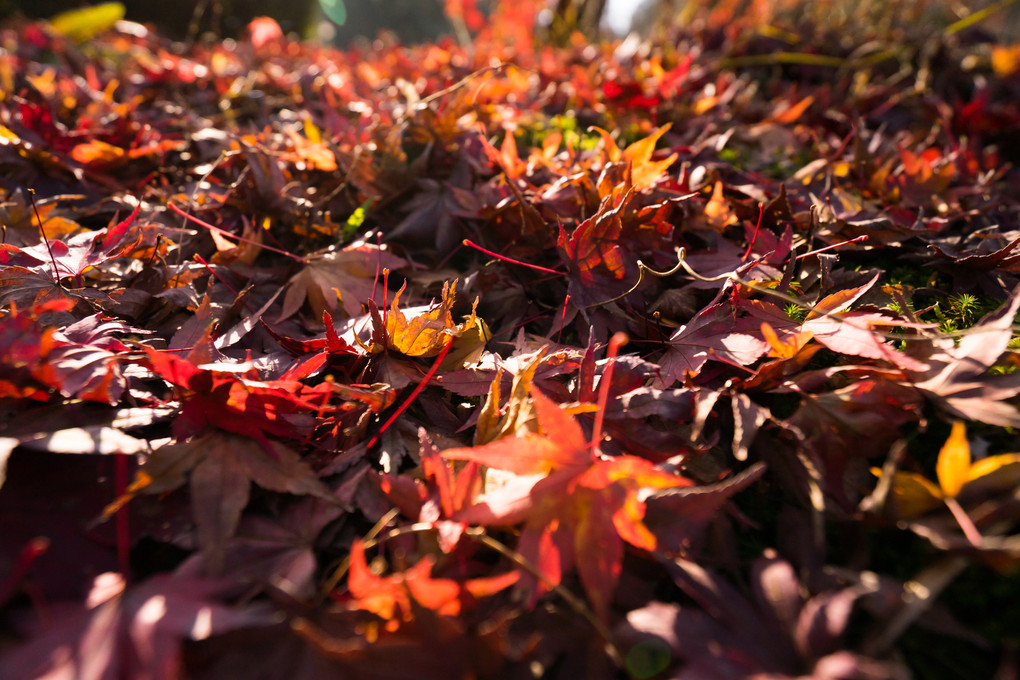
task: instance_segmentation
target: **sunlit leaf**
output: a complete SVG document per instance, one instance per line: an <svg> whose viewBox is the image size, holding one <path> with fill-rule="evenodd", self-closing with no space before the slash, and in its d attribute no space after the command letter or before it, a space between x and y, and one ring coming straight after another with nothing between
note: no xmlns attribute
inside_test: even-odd
<svg viewBox="0 0 1020 680"><path fill-rule="evenodd" d="M939 453L936 465L936 469L938 480L944 494L951 498L957 496L967 479L971 464L970 446L967 440L965 424L961 421L955 421L951 433Z"/></svg>
<svg viewBox="0 0 1020 680"><path fill-rule="evenodd" d="M922 475L916 473L897 471L893 477L889 501L894 515L899 518L909 519L921 516L942 505L942 490ZM872 473L878 477L882 471L878 468L873 468Z"/></svg>
<svg viewBox="0 0 1020 680"><path fill-rule="evenodd" d="M70 10L57 15L50 19L50 27L57 33L68 37L76 41L83 42L102 32L111 28L125 16L125 6L119 2L110 2L88 7Z"/></svg>

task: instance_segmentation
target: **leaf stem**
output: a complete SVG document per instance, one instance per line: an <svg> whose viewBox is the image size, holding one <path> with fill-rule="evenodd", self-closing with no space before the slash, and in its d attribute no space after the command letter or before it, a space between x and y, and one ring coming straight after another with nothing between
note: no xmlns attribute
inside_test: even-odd
<svg viewBox="0 0 1020 680"><path fill-rule="evenodd" d="M629 339L624 332L616 332L610 340L607 352L607 364L600 379L598 398L592 437L590 445L593 457L597 456L602 438L602 432L605 413L615 360L621 347L625 345Z"/></svg>
<svg viewBox="0 0 1020 680"><path fill-rule="evenodd" d="M583 617L596 631L604 640L606 653L617 667L623 667L623 657L609 629L580 598L561 585L552 583L539 569L520 553L512 549L488 535L482 528L472 527L465 530L464 535L492 549L507 558L542 582L548 588L562 598L570 608Z"/></svg>
<svg viewBox="0 0 1020 680"><path fill-rule="evenodd" d="M454 338L450 336L437 356L435 361L429 370L425 375L402 405L386 420L379 430L367 444L366 450L370 450L379 440L381 436L392 424L408 407L424 389L437 372L440 365L447 355L453 343Z"/></svg>
<svg viewBox="0 0 1020 680"><path fill-rule="evenodd" d="M565 276L565 273L544 267L524 262L502 255L478 245L469 239L463 239L462 244L475 249L499 260L533 269L558 276Z"/></svg>
<svg viewBox="0 0 1020 680"><path fill-rule="evenodd" d="M834 244L798 255L795 259L799 260L804 258L831 250L848 244L867 240L868 234L864 234L849 240Z"/></svg>
<svg viewBox="0 0 1020 680"><path fill-rule="evenodd" d="M955 498L946 496L944 502L959 525L968 541L975 547L980 548L984 538L970 517Z"/></svg>
<svg viewBox="0 0 1020 680"><path fill-rule="evenodd" d="M565 319L570 301L570 296L571 295L567 294L564 300L562 312L560 320L559 329L557 336L557 344L561 343L562 334L565 323Z"/></svg>
<svg viewBox="0 0 1020 680"><path fill-rule="evenodd" d="M57 263L44 228L42 219L38 210L35 198L35 190L29 187L28 191L35 215L39 225L39 229L51 260L55 281L59 286L60 278Z"/></svg>
<svg viewBox="0 0 1020 680"><path fill-rule="evenodd" d="M950 36L979 22L991 15L1004 9L1018 1L1016 0L999 0L1001 1L973 13L955 22L946 28L943 32L943 36Z"/></svg>
<svg viewBox="0 0 1020 680"><path fill-rule="evenodd" d="M289 252L285 250L261 243L245 237L237 235L213 225L185 212L168 200L167 205L173 212L198 225L227 237L262 248L262 249L277 253L303 264L309 264L307 259Z"/></svg>
<svg viewBox="0 0 1020 680"><path fill-rule="evenodd" d="M742 259L745 263L751 254L758 237L763 220L765 204L760 202L759 205L759 215L753 236Z"/></svg>

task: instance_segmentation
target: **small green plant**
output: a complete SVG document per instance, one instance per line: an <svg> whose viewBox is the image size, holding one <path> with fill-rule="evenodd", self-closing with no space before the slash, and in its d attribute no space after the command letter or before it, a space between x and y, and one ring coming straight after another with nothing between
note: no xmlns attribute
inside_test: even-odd
<svg viewBox="0 0 1020 680"><path fill-rule="evenodd" d="M808 310L800 305L789 303L784 307L784 313L789 317L799 323L803 323L807 316Z"/></svg>
<svg viewBox="0 0 1020 680"><path fill-rule="evenodd" d="M995 301L987 298L983 298L967 293L961 293L949 296L945 303L938 302L930 309L941 332L948 333L964 330L971 327L986 314L994 310L999 304Z"/></svg>
<svg viewBox="0 0 1020 680"><path fill-rule="evenodd" d="M350 240L364 224L365 219L367 212L371 207L375 198L369 198L354 210L343 226L341 232L341 242L346 242Z"/></svg>

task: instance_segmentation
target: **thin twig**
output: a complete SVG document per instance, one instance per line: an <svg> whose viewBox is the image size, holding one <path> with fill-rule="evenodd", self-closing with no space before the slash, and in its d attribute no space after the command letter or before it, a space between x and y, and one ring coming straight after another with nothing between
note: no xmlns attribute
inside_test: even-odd
<svg viewBox="0 0 1020 680"><path fill-rule="evenodd" d="M43 221L38 210L35 199L35 190L29 187L28 192L36 218L39 223L39 229L45 245L51 259L55 281L59 285L61 277L59 273L57 263L44 228Z"/></svg>
<svg viewBox="0 0 1020 680"><path fill-rule="evenodd" d="M640 259L636 261L639 271L639 279L630 289L615 297L585 306L585 309L606 305L624 298L637 290L643 284L645 273L662 279L672 276L683 270L688 276L698 281L709 283L728 281L743 286L767 296L792 304L811 313L843 323L850 323L843 313L821 311L817 306L803 301L791 295L758 285L756 281L744 279L732 272L727 272L713 276L704 276L693 270L686 260L686 249L680 246L676 250L678 263L669 270L661 272L648 266ZM957 331L939 333L938 338L959 338L983 332L996 332L1000 329L985 329L976 327ZM885 339L902 340L910 340L903 335L882 331L869 326L865 329ZM826 250L841 244L831 246L800 255L797 259ZM1020 331L1020 325L1010 326L1014 332Z"/></svg>
<svg viewBox="0 0 1020 680"><path fill-rule="evenodd" d="M895 641L930 607L941 592L961 573L968 563L968 559L960 555L953 555L944 558L922 571L913 579L903 585L902 599L903 603L898 612L870 635L863 645L864 653L870 656L880 656L890 649Z"/></svg>

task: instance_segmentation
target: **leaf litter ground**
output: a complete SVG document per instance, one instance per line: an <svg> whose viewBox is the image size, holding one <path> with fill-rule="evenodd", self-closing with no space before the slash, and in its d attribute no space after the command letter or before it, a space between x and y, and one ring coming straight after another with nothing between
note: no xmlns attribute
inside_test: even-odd
<svg viewBox="0 0 1020 680"><path fill-rule="evenodd" d="M0 634L0 654L7 678L631 677L1004 678L1016 673L1018 572L1020 221L1020 50L971 23L910 14L889 25L820 28L804 5L717 6L645 43L532 42L530 3L504 3L472 42L407 47L384 41L342 51L291 41L263 19L245 39L180 46L126 23L98 33L81 18L0 27Z"/></svg>

